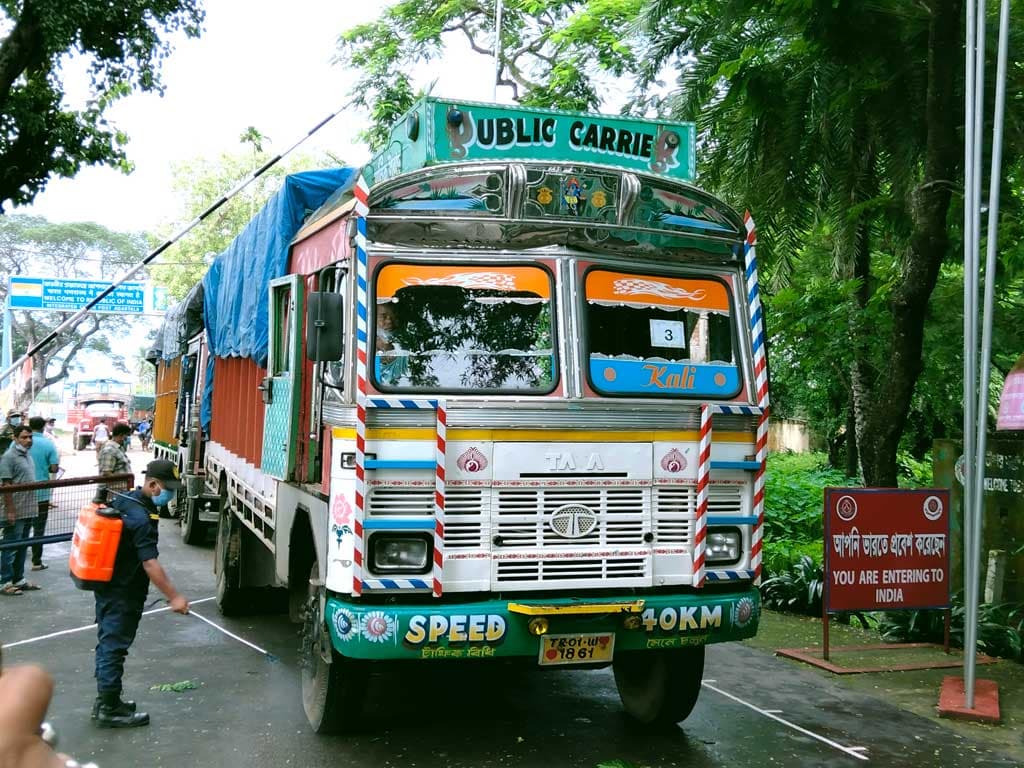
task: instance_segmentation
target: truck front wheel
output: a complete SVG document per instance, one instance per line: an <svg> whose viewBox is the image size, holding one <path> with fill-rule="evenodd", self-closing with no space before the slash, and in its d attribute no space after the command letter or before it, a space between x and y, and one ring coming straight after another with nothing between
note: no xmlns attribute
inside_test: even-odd
<svg viewBox="0 0 1024 768"><path fill-rule="evenodd" d="M368 672L365 664L342 656L334 651L330 635L321 609L325 588L320 584L318 563L314 561L310 573L302 636L301 682L303 706L308 720L315 733L322 734L348 733L357 730L361 723L362 707L367 688Z"/></svg>
<svg viewBox="0 0 1024 768"><path fill-rule="evenodd" d="M655 651L626 652L616 656L613 665L614 677L624 709L631 718L643 724L675 724L689 716L697 702L702 683L705 655L705 646Z"/></svg>

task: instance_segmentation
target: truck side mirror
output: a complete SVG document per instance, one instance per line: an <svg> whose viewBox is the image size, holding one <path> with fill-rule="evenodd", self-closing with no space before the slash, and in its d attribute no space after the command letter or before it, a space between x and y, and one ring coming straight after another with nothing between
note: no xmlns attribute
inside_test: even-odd
<svg viewBox="0 0 1024 768"><path fill-rule="evenodd" d="M318 362L334 362L342 359L344 347L344 297L339 293L314 292L307 295L306 330L306 355L308 359Z"/></svg>

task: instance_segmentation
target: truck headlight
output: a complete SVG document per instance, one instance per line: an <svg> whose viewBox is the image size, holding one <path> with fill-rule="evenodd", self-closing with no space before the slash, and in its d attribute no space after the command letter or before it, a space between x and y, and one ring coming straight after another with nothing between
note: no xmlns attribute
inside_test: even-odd
<svg viewBox="0 0 1024 768"><path fill-rule="evenodd" d="M403 535L387 535L377 534L371 539L370 554L370 570L377 573L399 573L422 574L430 570L431 561L432 539L426 535L407 534Z"/></svg>
<svg viewBox="0 0 1024 768"><path fill-rule="evenodd" d="M706 553L706 563L731 564L739 561L741 554L741 535L739 530L734 528L710 530L707 536Z"/></svg>

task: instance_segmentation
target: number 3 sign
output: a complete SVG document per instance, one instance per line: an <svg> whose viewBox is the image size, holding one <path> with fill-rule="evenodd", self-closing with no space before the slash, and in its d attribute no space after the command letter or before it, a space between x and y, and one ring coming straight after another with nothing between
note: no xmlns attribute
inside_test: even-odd
<svg viewBox="0 0 1024 768"><path fill-rule="evenodd" d="M685 327L684 322L655 319L650 319L651 347L685 348Z"/></svg>

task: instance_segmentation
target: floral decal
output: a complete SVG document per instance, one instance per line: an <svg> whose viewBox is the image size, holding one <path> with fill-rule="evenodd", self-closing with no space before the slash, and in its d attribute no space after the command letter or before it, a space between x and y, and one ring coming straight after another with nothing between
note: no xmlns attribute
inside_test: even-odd
<svg viewBox="0 0 1024 768"><path fill-rule="evenodd" d="M666 471L672 473L677 473L683 471L687 466L687 461L681 452L677 449L673 448L662 458L660 463L662 468Z"/></svg>
<svg viewBox="0 0 1024 768"><path fill-rule="evenodd" d="M489 465L486 456L475 447L471 447L457 458L457 466L465 472L470 473L478 472L483 470Z"/></svg>

